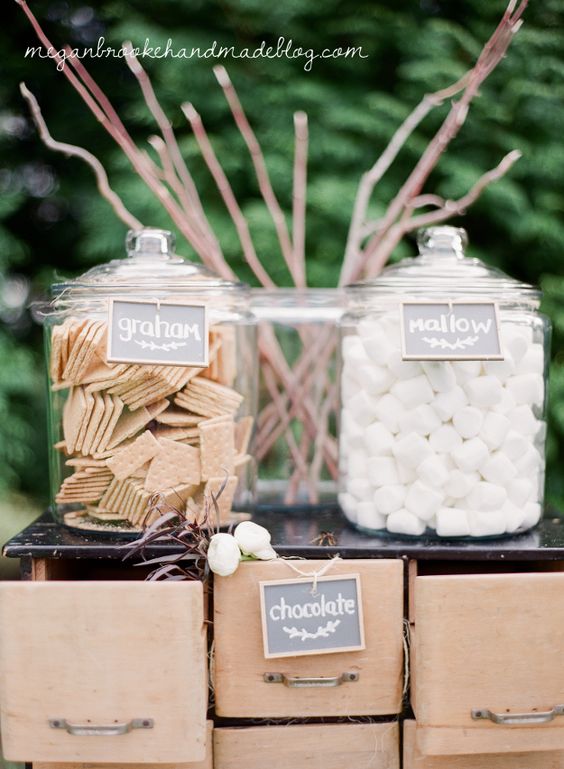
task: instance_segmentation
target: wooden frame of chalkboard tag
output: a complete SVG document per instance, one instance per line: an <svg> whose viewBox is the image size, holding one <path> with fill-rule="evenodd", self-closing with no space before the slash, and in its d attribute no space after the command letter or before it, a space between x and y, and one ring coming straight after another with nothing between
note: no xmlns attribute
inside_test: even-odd
<svg viewBox="0 0 564 769"><path fill-rule="evenodd" d="M108 320L107 361L112 362L172 366L181 366L205 368L209 365L209 326L208 309L206 303L195 301L185 302L154 299L141 300L124 297L109 298ZM184 341L178 341L176 337L170 337L170 341L158 346L153 340L135 339L136 328L120 329L127 333L128 339L116 339L116 330L122 318L117 318L118 312L126 306L131 308L136 307L142 308L142 318L128 318L139 323L147 323L154 326L159 321L159 327L165 323L168 329L174 324L189 330L196 326L199 333L199 338L188 338ZM128 351L135 343L145 352L141 355L139 350ZM150 317L145 308L155 307L154 316ZM169 317L161 322L160 316L163 311ZM150 355L160 349L160 355ZM181 349L189 345L189 351Z"/></svg>
<svg viewBox="0 0 564 769"><path fill-rule="evenodd" d="M402 360L433 360L437 361L462 360L482 360L491 361L504 359L501 341L498 304L494 301L469 299L451 300L440 301L426 300L406 300L400 302L400 331ZM466 340L457 338L456 342L450 342L445 338L418 338L419 349L415 351L413 339L409 340L406 331L406 309L413 306L429 308L448 308L447 316L451 314L454 308L469 307L487 307L491 310L490 317L485 320L493 322L487 332L480 338L474 331L474 340L470 335ZM445 328L445 314L439 319L432 317L430 313L426 320L433 320L443 327L438 331L443 334L466 333L461 330ZM476 345L474 352L470 352L462 347L459 352L452 347L458 343L471 342ZM433 353L432 348L442 345L445 351L440 353ZM467 324L486 322L475 318L470 321L466 318ZM482 351L477 350L482 341ZM430 349L424 350L426 344Z"/></svg>
<svg viewBox="0 0 564 769"><path fill-rule="evenodd" d="M364 620L360 577L357 573L337 576L311 577L259 582L261 617L264 655L265 659L303 656L358 651L365 649ZM300 629L296 627L282 627L282 632L286 634L276 640L270 630L272 622L282 621L283 617L279 620L269 619L267 615L268 609L268 588L275 590L278 600L284 597L282 592L275 589L281 587L294 588L298 586L304 587L311 599L310 604L321 595L321 604L324 608L328 602L336 602L332 599L324 602L322 587L330 583L353 583L353 595L356 602L353 625L353 637L349 643L344 643L342 638L335 647L325 643L342 623L342 619L330 620L323 626L319 625L313 633L305 627ZM344 611L343 603L349 603L353 598L343 598L341 593L336 600ZM290 646L285 648L281 640L291 645L298 640L303 644L309 642L308 647ZM304 618L317 623L322 616L320 607L320 617L311 616ZM288 622L293 622L297 619L303 624L304 617L288 618ZM314 583L317 587L317 594L312 593ZM319 639L318 644L313 643ZM275 604L272 608L278 608ZM308 634L313 637L307 638Z"/></svg>

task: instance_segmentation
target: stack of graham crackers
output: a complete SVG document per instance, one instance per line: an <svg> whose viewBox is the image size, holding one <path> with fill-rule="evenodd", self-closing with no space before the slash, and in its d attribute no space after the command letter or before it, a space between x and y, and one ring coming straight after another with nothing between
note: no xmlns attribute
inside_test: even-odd
<svg viewBox="0 0 564 769"><path fill-rule="evenodd" d="M236 353L234 328L217 326L210 330L210 363L206 369L177 366L161 366L111 363L106 360L107 326L104 321L70 318L52 329L50 375L53 389L68 390L62 417L63 438L55 447L65 454L65 464L71 473L63 482L55 498L56 504L63 506L65 521L71 525L92 528L96 523L137 529L152 522L148 509L149 500L158 492L172 507L184 508L195 516L202 514L204 498L223 489L218 499L221 525L229 521L233 499L242 471L251 458L247 452L253 426L253 417L246 416L236 419L245 398L233 388L236 376Z"/></svg>

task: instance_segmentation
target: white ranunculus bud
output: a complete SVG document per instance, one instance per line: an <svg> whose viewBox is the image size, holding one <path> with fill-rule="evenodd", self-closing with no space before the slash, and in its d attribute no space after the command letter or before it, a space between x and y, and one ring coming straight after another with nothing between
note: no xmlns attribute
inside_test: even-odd
<svg viewBox="0 0 564 769"><path fill-rule="evenodd" d="M239 564L241 558L241 554L238 543L232 535L225 533L218 533L211 537L208 549L207 556L208 563L211 571L220 576L229 576L235 572Z"/></svg>
<svg viewBox="0 0 564 769"><path fill-rule="evenodd" d="M270 560L274 559L278 556L271 545L271 536L269 531L265 528L251 521L244 521L237 526L234 532L234 536L241 550L244 555L253 556L261 560Z"/></svg>

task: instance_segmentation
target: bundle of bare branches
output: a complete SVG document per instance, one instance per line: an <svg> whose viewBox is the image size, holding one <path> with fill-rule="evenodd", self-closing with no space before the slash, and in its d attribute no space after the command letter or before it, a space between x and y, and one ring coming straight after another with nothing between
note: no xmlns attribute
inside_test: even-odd
<svg viewBox="0 0 564 769"><path fill-rule="evenodd" d="M527 0L512 0L472 68L461 79L439 91L426 95L399 127L374 165L361 177L355 201L339 281L339 286L378 274L404 235L420 227L440 223L465 212L488 185L502 177L521 155L514 149L494 168L480 176L469 191L459 199L448 200L422 190L441 156L461 129L481 85L501 61L520 26ZM306 329L302 331L302 354L290 365L271 326L262 326L259 340L264 384L270 398L259 416L256 453L260 462L282 436L286 442L293 463L286 501L294 502L299 487L305 483L311 503L317 501L318 480L323 472L337 478L337 441L329 426L336 402L336 386L327 373L327 365L335 350L335 333L316 335ZM203 263L227 279L235 278L212 228L192 176L180 152L172 126L159 103L149 77L134 54L131 43L124 43L125 60L136 79L160 133L147 139L158 158L158 162L135 143L111 103L78 58L66 47L66 66L25 1L17 0L31 23L39 39L88 108L126 155L133 169L159 201ZM306 289L305 233L308 136L307 116L302 112L294 113L294 147L292 227L273 189L262 149L224 66L213 69L249 153L261 194L273 222L284 259L296 288ZM212 145L200 115L190 103L180 105L237 232L244 257L261 287L276 288L254 246L248 223ZM418 125L431 111L449 101L451 109L380 220L369 220L368 209L376 187ZM56 141L50 134L35 98L22 82L21 89L43 141L50 149L85 160L94 172L100 194L109 202L118 217L130 228L143 226L111 188L101 162L84 148ZM298 438L291 426L298 420L302 433ZM314 398L311 383L316 383Z"/></svg>

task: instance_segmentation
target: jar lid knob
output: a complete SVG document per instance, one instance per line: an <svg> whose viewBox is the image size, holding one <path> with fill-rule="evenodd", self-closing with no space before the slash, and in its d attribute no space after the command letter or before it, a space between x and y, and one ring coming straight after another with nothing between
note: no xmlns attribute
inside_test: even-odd
<svg viewBox="0 0 564 769"><path fill-rule="evenodd" d="M175 237L173 233L169 231L155 228L145 228L137 230L129 230L126 237L126 249L129 256L167 256L174 252L175 248Z"/></svg>
<svg viewBox="0 0 564 769"><path fill-rule="evenodd" d="M431 252L439 253L445 256L450 256L454 255L458 258L464 258L464 250L468 244L468 236L464 229L445 225L420 229L417 233L417 242L421 255Z"/></svg>

